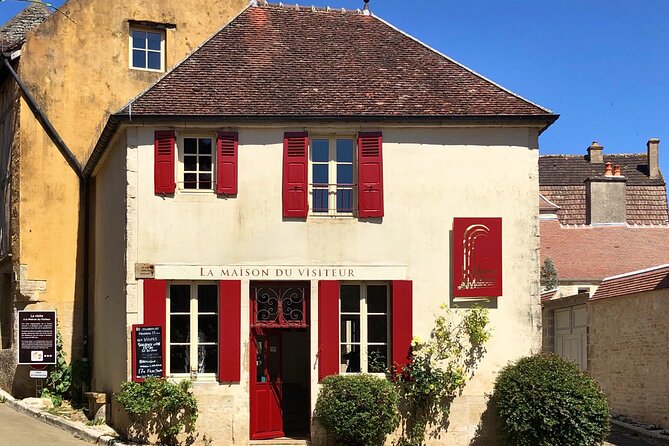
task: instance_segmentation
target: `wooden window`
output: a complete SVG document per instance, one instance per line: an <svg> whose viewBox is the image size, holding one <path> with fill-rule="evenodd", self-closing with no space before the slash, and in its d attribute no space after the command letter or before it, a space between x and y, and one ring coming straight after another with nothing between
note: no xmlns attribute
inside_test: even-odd
<svg viewBox="0 0 669 446"><path fill-rule="evenodd" d="M154 29L146 29L130 27L130 68L151 71L156 71L160 72L165 71L165 34L164 30Z"/></svg>
<svg viewBox="0 0 669 446"><path fill-rule="evenodd" d="M353 137L337 136L312 138L310 146L310 183L309 190L311 215L335 215L353 216L356 209L356 199L355 168L355 146Z"/></svg>

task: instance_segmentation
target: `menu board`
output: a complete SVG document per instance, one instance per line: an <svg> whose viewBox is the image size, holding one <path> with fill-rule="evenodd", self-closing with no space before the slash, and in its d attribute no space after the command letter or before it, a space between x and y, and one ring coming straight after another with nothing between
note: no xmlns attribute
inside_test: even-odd
<svg viewBox="0 0 669 446"><path fill-rule="evenodd" d="M27 311L23 310L18 312L18 364L25 365L48 365L56 363L56 312L52 310L48 311Z"/></svg>
<svg viewBox="0 0 669 446"><path fill-rule="evenodd" d="M140 381L149 377L161 377L164 373L163 345L162 330L162 326L133 325L132 337L133 341L133 381Z"/></svg>

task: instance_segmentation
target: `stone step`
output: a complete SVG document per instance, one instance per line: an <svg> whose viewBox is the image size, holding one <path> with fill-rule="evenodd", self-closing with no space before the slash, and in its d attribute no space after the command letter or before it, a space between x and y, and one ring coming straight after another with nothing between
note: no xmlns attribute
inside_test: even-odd
<svg viewBox="0 0 669 446"><path fill-rule="evenodd" d="M309 446L312 444L309 440L280 437L282 438L277 438L265 440L252 440L249 442L249 446Z"/></svg>

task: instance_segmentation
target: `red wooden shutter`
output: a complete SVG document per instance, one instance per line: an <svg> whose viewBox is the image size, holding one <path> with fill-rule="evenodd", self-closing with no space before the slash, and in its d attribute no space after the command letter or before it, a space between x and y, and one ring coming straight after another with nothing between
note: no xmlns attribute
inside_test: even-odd
<svg viewBox="0 0 669 446"><path fill-rule="evenodd" d="M412 336L412 281L394 280L392 284L392 358L393 365L399 373L410 361L410 352Z"/></svg>
<svg viewBox="0 0 669 446"><path fill-rule="evenodd" d="M176 185L175 180L175 135L174 131L156 131L154 134L154 186L156 194L174 194Z"/></svg>
<svg viewBox="0 0 669 446"><path fill-rule="evenodd" d="M307 216L308 212L308 146L309 144L308 135L305 131L301 133L285 133L284 138L283 179L283 216L290 218L303 218Z"/></svg>
<svg viewBox="0 0 669 446"><path fill-rule="evenodd" d="M382 136L381 132L369 133L360 132L358 136L358 201L359 205L358 216L362 218L377 217L383 217L384 213L383 186L382 143Z"/></svg>
<svg viewBox="0 0 669 446"><path fill-rule="evenodd" d="M154 326L160 326L162 333L163 376L165 376L166 338L166 312L167 282L164 280L144 280L143 300L144 324Z"/></svg>
<svg viewBox="0 0 669 446"><path fill-rule="evenodd" d="M339 281L319 281L318 290L318 380L320 381L329 375L338 374L339 370Z"/></svg>
<svg viewBox="0 0 669 446"><path fill-rule="evenodd" d="M219 132L217 140L217 194L237 195L238 191L238 136L237 132Z"/></svg>
<svg viewBox="0 0 669 446"><path fill-rule="evenodd" d="M241 327L241 281L237 280L225 280L219 282L219 367L218 382L240 382L240 349L241 337L240 333Z"/></svg>

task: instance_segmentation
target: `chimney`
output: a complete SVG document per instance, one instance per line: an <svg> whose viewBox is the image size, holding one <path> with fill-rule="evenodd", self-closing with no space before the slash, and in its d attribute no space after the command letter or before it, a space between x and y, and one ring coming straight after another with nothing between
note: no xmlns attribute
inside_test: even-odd
<svg viewBox="0 0 669 446"><path fill-rule="evenodd" d="M604 175L592 177L586 180L586 223L591 225L602 224L625 224L627 220L626 209L626 179L621 173L621 167L618 165L613 166L608 161L605 166L605 170Z"/></svg>
<svg viewBox="0 0 669 446"><path fill-rule="evenodd" d="M660 140L657 138L650 138L647 143L647 157L649 173L649 178L659 178L659 144Z"/></svg>
<svg viewBox="0 0 669 446"><path fill-rule="evenodd" d="M588 148L588 157L590 163L603 163L603 146L599 145L597 141L593 141L591 145Z"/></svg>

